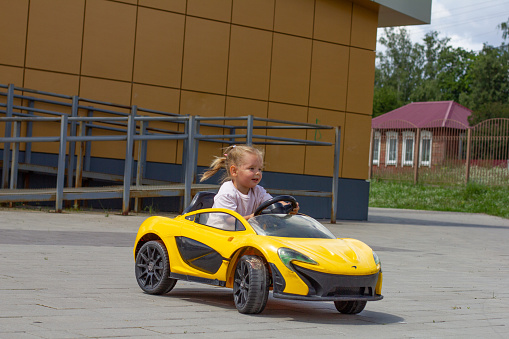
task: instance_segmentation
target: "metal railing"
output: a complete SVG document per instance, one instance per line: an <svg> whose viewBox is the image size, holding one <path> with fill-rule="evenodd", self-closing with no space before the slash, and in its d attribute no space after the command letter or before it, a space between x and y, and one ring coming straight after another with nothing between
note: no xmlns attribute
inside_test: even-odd
<svg viewBox="0 0 509 339"><path fill-rule="evenodd" d="M122 213L128 214L130 207L130 199L134 198L135 211L139 210L139 197L182 196L184 207L190 203L193 192L218 189L217 185L196 184L199 142L211 142L225 144L285 145L308 146L332 146L334 150L334 161L331 192L284 190L285 193L305 196L328 197L332 199L331 222L335 222L337 213L336 199L339 173L340 127L258 118L251 115L241 117L205 117L176 114L86 99L75 96L67 96L4 85L0 85L0 89L5 88L7 92L0 92L0 101L6 97L5 103L0 102L0 113L6 116L0 118L0 125L4 123L4 136L0 138L0 143L3 147L2 178L0 193L0 202L33 201L56 201L56 211L62 211L63 201L76 200L121 198L123 202ZM182 140L182 182L171 183L144 178L149 140ZM99 141L125 141L124 176L90 171L91 155L91 143ZM259 129L303 130L335 129L335 142L327 142L254 134ZM43 190L17 189L19 170L56 174L56 187ZM58 159L56 169L31 163L33 143L49 143L58 143ZM123 186L81 188L84 177L123 182ZM59 135L33 136L35 124L58 124ZM154 122L175 124L176 128L149 126ZM206 134L201 127L211 127L218 134ZM24 163L20 162L20 147L24 145ZM282 190L266 188L270 193L281 193ZM245 123L240 125L227 125L229 121ZM255 125L255 121L273 125L269 126ZM134 155L134 144L138 142L138 153ZM37 131L50 131L52 128L41 128ZM70 109L70 113L61 112Z"/></svg>

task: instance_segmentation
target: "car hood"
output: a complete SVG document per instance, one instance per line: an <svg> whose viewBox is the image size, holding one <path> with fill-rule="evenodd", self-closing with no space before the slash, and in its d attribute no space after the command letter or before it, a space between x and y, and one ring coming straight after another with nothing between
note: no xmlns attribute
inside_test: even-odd
<svg viewBox="0 0 509 339"><path fill-rule="evenodd" d="M361 241L354 239L347 238L335 239L279 238L273 237L282 247L286 247L298 251L303 254L316 261L319 265L311 265L298 262L293 263L316 271L333 274L364 275L378 273L378 268L374 261L372 249Z"/></svg>

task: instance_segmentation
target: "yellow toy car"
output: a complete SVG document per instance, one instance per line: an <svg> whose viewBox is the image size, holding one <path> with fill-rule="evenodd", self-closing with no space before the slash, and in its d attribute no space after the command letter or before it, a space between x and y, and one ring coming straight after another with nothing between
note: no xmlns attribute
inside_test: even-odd
<svg viewBox="0 0 509 339"><path fill-rule="evenodd" d="M173 219L164 217L150 217L140 225L134 246L135 274L138 283L142 290L150 294L164 294L172 290L178 280L190 281L232 288L235 306L240 313L254 314L262 312L267 302L269 290L278 298L320 301L333 301L340 313L355 314L363 310L367 301L381 300L382 272L379 258L373 250L361 241L345 238L336 238L328 229L311 217L302 214L292 215L287 213L297 204L292 196L278 196L262 204L257 210L254 217L247 221L236 212L226 209L212 208L214 193L200 191L182 214ZM279 201L286 201L291 203L284 205Z"/></svg>

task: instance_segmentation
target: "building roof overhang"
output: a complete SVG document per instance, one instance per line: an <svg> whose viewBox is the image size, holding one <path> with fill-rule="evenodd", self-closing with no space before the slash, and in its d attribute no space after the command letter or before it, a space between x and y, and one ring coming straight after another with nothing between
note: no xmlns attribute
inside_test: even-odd
<svg viewBox="0 0 509 339"><path fill-rule="evenodd" d="M431 22L431 16L432 0L351 0L369 8L373 8L378 10L378 27L389 27L415 25L428 24Z"/></svg>

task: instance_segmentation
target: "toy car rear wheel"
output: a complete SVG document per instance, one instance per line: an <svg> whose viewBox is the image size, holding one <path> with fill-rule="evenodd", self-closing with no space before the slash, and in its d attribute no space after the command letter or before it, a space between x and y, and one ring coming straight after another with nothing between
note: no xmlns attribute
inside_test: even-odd
<svg viewBox="0 0 509 339"><path fill-rule="evenodd" d="M367 301L363 300L358 300L356 301L335 301L334 303L336 308L340 313L349 314L355 314L359 313L365 308Z"/></svg>
<svg viewBox="0 0 509 339"><path fill-rule="evenodd" d="M169 277L170 273L169 257L163 241L149 241L143 245L136 256L135 275L140 288L146 293L158 295L168 293L175 285L177 280Z"/></svg>
<svg viewBox="0 0 509 339"><path fill-rule="evenodd" d="M268 297L269 285L268 271L262 259L258 256L244 255L239 261L236 267L234 278L233 292L235 305L238 311L245 314L256 314L262 312L266 305Z"/></svg>

